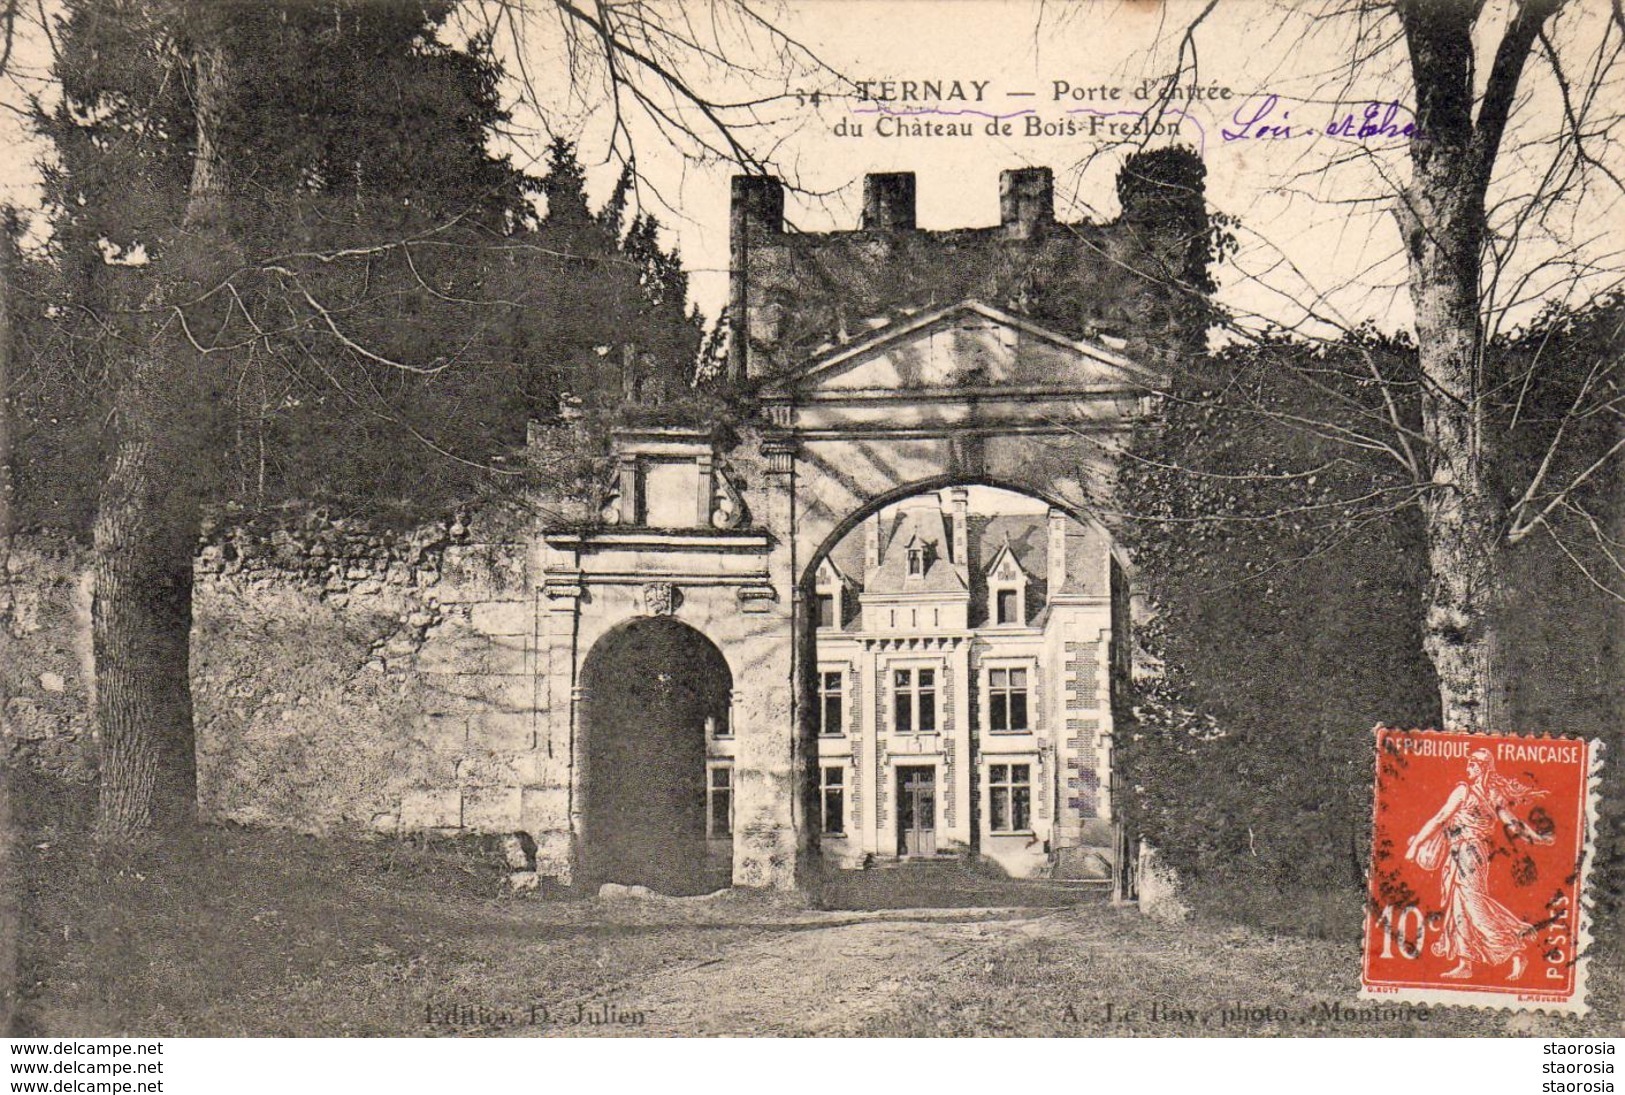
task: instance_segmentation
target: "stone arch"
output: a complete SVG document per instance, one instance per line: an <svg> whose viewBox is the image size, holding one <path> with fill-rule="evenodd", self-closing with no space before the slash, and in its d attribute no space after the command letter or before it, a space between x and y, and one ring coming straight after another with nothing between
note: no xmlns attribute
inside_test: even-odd
<svg viewBox="0 0 1625 1095"><path fill-rule="evenodd" d="M1036 482L1030 479L947 470L894 484L874 493L837 520L820 523L818 541L799 535L795 602L803 608L796 615L794 663L797 669L796 737L799 751L810 760L802 769L798 789L805 817L818 818L821 809L820 746L826 739L820 732L820 677L830 662L850 665L840 653L825 658L820 646L815 606L821 565L842 541L858 533L864 522L876 514L912 498L969 487L991 488L1035 501L1098 535L1108 553L1110 641L1101 634L1099 641L1111 661L1100 668L1107 699L1098 711L1083 712L1092 720L1088 732L1096 734L1101 763L1092 769L1080 759L1055 755L1045 777L1056 780L1044 806L1057 827L1051 830L1058 856L1092 854L1099 845L1120 843L1122 834L1114 821L1114 800L1117 792L1108 768L1112 719L1128 669L1131 572L1127 556L1108 524L1073 488L1076 482ZM1092 788L1098 813L1065 834L1065 850L1057 812L1069 779L1101 775L1100 782ZM888 796L901 769L891 770L889 763L904 763L897 754L889 761L877 759L865 775L871 785L863 806L879 812L888 809L872 797L878 785ZM976 774L953 776L969 783L969 851L980 852L976 818L985 788ZM1060 715L1051 707L1049 719L1071 728L1071 709ZM867 697L871 705L884 694L884 687L871 678L869 683L879 694ZM949 672L967 672L979 680L974 661ZM1042 672L1048 675L1067 670L1066 664L1049 664ZM890 819L876 819L872 824L880 829L897 817L893 806ZM843 850L833 854L837 862L852 858ZM886 854L885 835L879 835L879 852ZM811 826L814 842L821 846L817 825ZM976 772L977 762L965 761L968 772ZM949 771L938 768L938 778L948 780ZM973 559L978 551L973 533L971 547ZM869 634L872 625L852 625ZM1080 768L1059 768L1076 760ZM1069 736L1052 731L1052 740ZM951 794L945 782L939 793Z"/></svg>
<svg viewBox="0 0 1625 1095"><path fill-rule="evenodd" d="M540 554L548 741L569 763L537 826L564 876L583 881L603 880L603 835L616 829L601 796L593 803L592 742L603 746L610 722L596 696L605 672L592 650L616 640L628 614L678 615L727 653L735 689L731 740L707 743L708 764L729 764L735 822L730 849L734 885L786 887L802 886L820 838L819 780L831 770L810 716L816 700L816 566L840 537L877 509L914 494L962 484L1016 491L1099 530L1117 554L1103 511L1110 506L1115 450L1154 395L1157 376L1107 346L1063 337L1024 318L969 300L885 323L764 382L756 392L756 419L733 430L625 429L614 436L621 505L609 526L544 530ZM1110 656L1127 649L1112 632L1107 606L1115 594L1102 569L1089 594L1069 590L1066 617L1083 637L1073 642L1048 623L1037 629L1058 706L1068 704L1063 746L1102 781L1110 779ZM656 472L671 477L680 463L683 490L694 489L694 508L652 516L638 505ZM726 495L739 522L716 521L715 496ZM951 675L962 689L973 673L966 660ZM1095 802L1069 809L1106 822ZM1103 746L1072 746L1078 730ZM967 638L951 656L968 660L972 644ZM971 806L944 821L960 827ZM1059 693L1089 701L1074 707ZM1074 728L1072 717L1099 722Z"/></svg>
<svg viewBox="0 0 1625 1095"><path fill-rule="evenodd" d="M629 619L611 628L595 642L582 662L579 691L585 767L580 785L582 876L591 883L641 884L665 893L698 893L727 884L728 867L712 868L707 828L708 782L707 743L729 716L734 677L725 655L704 633L667 615Z"/></svg>
<svg viewBox="0 0 1625 1095"><path fill-rule="evenodd" d="M921 494L957 487L986 487L1021 495L1043 502L1082 524L1096 528L1107 537L1114 560L1128 574L1130 565L1129 557L1109 527L1086 501L1057 489L1053 481L1041 484L983 474L975 475L946 472L893 486L870 497L835 522L807 522L798 532L798 540L804 549L800 554L802 565L798 580L800 595L804 597L810 594L819 564L835 546L873 514L893 504ZM813 535L823 537L815 543L808 542Z"/></svg>
<svg viewBox="0 0 1625 1095"><path fill-rule="evenodd" d="M919 492L959 485L993 486L1043 500L1078 520L1110 530L1098 510L1098 500L1110 497L1113 477L1109 463L1103 459L1100 435L1068 434L1068 426L1051 424L1051 432L974 439L976 452L967 455L965 440L950 436L908 437L848 435L836 438L813 437L801 440L797 453L797 504L793 534L799 579L806 563L839 539L842 532L877 508Z"/></svg>

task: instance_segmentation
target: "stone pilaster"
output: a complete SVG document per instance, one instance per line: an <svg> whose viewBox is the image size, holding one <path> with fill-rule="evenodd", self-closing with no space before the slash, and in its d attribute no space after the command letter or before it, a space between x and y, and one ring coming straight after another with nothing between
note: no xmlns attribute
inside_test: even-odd
<svg viewBox="0 0 1625 1095"><path fill-rule="evenodd" d="M949 728L951 765L945 765L950 784L943 787L953 808L948 815L950 839L968 846L972 840L972 773L976 764L972 746L974 716L971 678L970 641L956 641L949 656L953 719Z"/></svg>
<svg viewBox="0 0 1625 1095"><path fill-rule="evenodd" d="M584 769L584 742L578 729L579 707L575 686L578 664L577 635L582 587L579 572L550 572L537 592L540 646L537 668L538 744L547 759L545 781L525 791L520 805L524 827L537 840L537 870L568 885L578 869L582 826L579 778Z"/></svg>
<svg viewBox="0 0 1625 1095"><path fill-rule="evenodd" d="M779 599L764 607L777 625L761 639L756 655L745 667L739 685L744 707L736 726L734 880L736 886L792 890L797 885L811 838L800 797L808 759L798 718L798 637L807 608L801 603L794 544L795 486L794 447L789 443L770 439L762 446L767 463L761 520L776 541L768 559L768 580Z"/></svg>
<svg viewBox="0 0 1625 1095"><path fill-rule="evenodd" d="M876 717L876 698L879 693L875 653L872 647L866 645L859 658L857 670L858 684L853 700L861 739L853 741L854 765L860 768L860 781L864 789L855 820L861 834L862 848L865 853L875 854L879 852L876 805L880 796L878 749L881 726Z"/></svg>

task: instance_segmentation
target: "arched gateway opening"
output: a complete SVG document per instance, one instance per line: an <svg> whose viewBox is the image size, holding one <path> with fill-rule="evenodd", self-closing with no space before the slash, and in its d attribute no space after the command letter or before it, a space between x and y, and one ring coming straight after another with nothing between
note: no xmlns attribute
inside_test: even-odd
<svg viewBox="0 0 1625 1095"><path fill-rule="evenodd" d="M581 671L581 712L586 745L585 804L582 845L585 874L593 883L642 884L665 894L700 893L728 883L727 863L717 872L708 868L709 835L724 841L729 833L727 788L714 785L717 775L728 776L726 768L708 770L706 744L728 720L733 677L722 653L699 631L667 616L632 620L605 634L588 653Z"/></svg>
<svg viewBox="0 0 1625 1095"><path fill-rule="evenodd" d="M800 736L808 762L803 794L827 863L836 867L974 856L1017 877L1107 878L1117 854L1110 785L1114 682L1126 671L1127 580L1110 532L1091 516L1024 485L964 477L937 477L889 491L835 523L800 576L807 623L798 634L798 662L803 668Z"/></svg>

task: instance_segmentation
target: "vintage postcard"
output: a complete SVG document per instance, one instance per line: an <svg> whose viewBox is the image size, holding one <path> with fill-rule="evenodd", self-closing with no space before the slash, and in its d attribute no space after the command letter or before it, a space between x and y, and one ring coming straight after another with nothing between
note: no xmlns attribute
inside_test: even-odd
<svg viewBox="0 0 1625 1095"><path fill-rule="evenodd" d="M1596 3L1297 3L756 0L49 0L0 10L0 823L0 988L15 1037L165 1036L1598 1036L1622 1029L1620 766L1600 763L1625 714L1625 281L1625 20Z"/></svg>

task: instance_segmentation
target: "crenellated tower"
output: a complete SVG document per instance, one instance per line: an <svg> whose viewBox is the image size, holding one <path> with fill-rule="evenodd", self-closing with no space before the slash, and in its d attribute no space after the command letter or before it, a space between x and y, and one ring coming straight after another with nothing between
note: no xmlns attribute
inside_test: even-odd
<svg viewBox="0 0 1625 1095"><path fill-rule="evenodd" d="M936 231L917 227L917 179L912 172L871 173L864 179L862 216L856 229L817 233L796 232L786 226L784 185L769 176L737 176L732 183L729 378L751 390L811 357L859 338L898 319L966 299L980 300L1073 337L1101 339L1149 366L1167 368L1179 353L1202 342L1210 282L1206 268L1207 217L1201 161L1186 149L1167 149L1130 156L1118 178L1122 212L1114 221L1057 221L1054 178L1049 167L1010 168L999 176L1000 222L993 226Z"/></svg>

